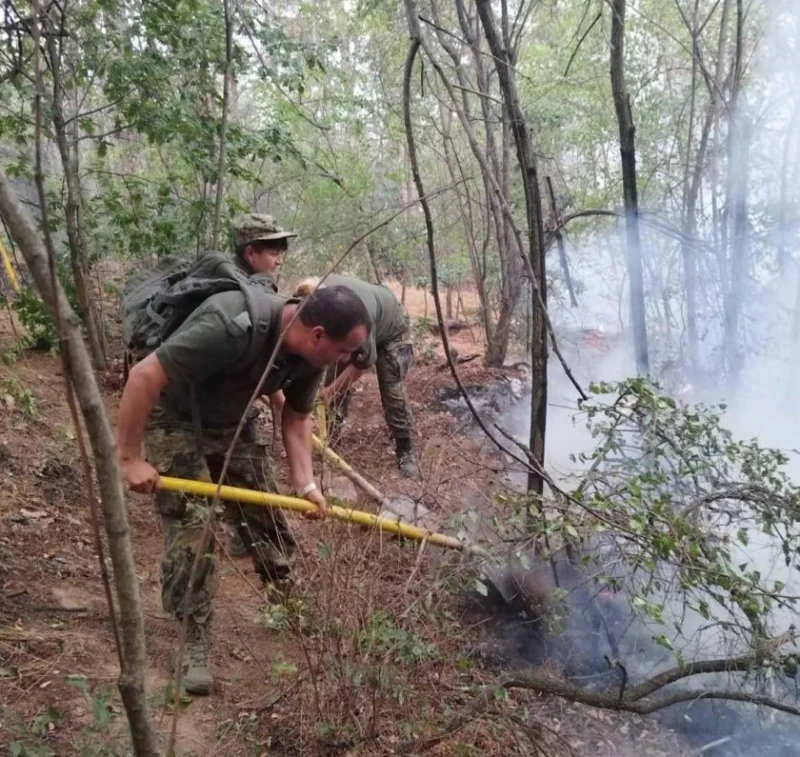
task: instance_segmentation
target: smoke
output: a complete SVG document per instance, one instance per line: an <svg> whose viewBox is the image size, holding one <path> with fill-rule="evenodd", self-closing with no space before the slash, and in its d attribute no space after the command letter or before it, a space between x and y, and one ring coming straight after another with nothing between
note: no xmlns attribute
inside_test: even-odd
<svg viewBox="0 0 800 757"><path fill-rule="evenodd" d="M736 117L753 125L748 158L748 259L737 340L743 349L737 379L724 352L724 297L728 291L724 271L730 267L730 248L712 249L711 208L717 202L725 219L725 126L719 148L710 158L721 162L718 185L705 184L699 202L704 250L700 272L700 372L689 372L679 243L650 228L642 228L652 375L674 396L687 403L726 404L723 423L739 439L755 439L761 446L779 449L789 457L785 472L800 485L800 308L800 0L765 0L747 4L747 28L761 30L746 40L757 50L746 61L747 74ZM563 353L580 383L586 388L591 382L624 380L635 372L629 324L624 241L611 229L603 233L569 236L569 261L579 289L579 307L571 308L555 297L550 308ZM709 747L702 753L717 757L800 754L800 721L787 716L761 713L751 706L701 701L667 711L662 722L681 731L693 747ZM570 594L570 619L560 635L531 636L531 629L513 618L502 620L498 632L515 659L509 663L539 663L544 655L557 660L566 674L585 685L619 685L606 659L612 650L597 644L597 629L588 617L586 599L578 592ZM722 635L703 618L675 605L668 606L663 626L634 622L631 614L617 611L614 623L620 657L632 679L640 679L675 663L675 657L652 642L660 632L679 643L672 623L681 621L679 653L689 660L730 654ZM597 446L578 410L577 394L556 360L549 365L546 468L567 489L587 470L580 458ZM736 546L736 558L761 573L763 582L781 581L786 595L800 596L800 576L794 563L788 566L775 538L752 529L749 543ZM798 702L795 681L777 673L756 683L772 696ZM520 440L527 440L529 408L523 400L505 418L507 428ZM699 688L733 689L746 685L741 676L715 676L687 684ZM774 632L786 631L796 623L796 612L785 608L774 613ZM558 278L557 268L551 260L553 278ZM737 524L731 524L729 536L734 537Z"/></svg>

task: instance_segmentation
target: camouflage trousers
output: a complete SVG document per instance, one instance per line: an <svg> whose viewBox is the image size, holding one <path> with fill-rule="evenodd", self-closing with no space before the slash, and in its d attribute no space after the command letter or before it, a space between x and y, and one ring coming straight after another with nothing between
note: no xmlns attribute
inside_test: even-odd
<svg viewBox="0 0 800 757"><path fill-rule="evenodd" d="M394 440L411 438L412 424L412 414L406 390L405 381L414 361L413 345L409 339L404 338L382 346L378 351L376 369L381 400L385 419ZM329 436L334 443L341 432L341 427L348 413L352 394L352 389L338 395L335 405L329 410ZM326 386L331 384L345 367L337 365L328 368L325 379Z"/></svg>
<svg viewBox="0 0 800 757"><path fill-rule="evenodd" d="M204 525L210 514L208 500L189 495L160 491L155 496L155 506L162 519L163 534L162 585L162 603L165 611L182 620L193 563L200 547ZM235 429L203 430L202 451L198 449L197 436L191 428L173 427L148 428L145 444L148 461L163 475L217 482ZM253 561L255 568L264 581L281 579L288 574L289 561L297 545L281 510L242 503L226 502L221 507L223 517L235 526ZM233 453L223 484L272 492L277 491L271 459L264 446L256 441L253 422L245 427ZM214 542L211 538L201 561L195 583L191 588L190 614L197 623L205 623L212 616L212 601L218 586Z"/></svg>

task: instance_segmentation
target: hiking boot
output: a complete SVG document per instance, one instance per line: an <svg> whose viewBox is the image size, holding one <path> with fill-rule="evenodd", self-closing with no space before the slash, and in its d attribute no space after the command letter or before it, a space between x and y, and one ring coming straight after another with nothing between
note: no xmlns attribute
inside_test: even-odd
<svg viewBox="0 0 800 757"><path fill-rule="evenodd" d="M248 554L248 550L237 528L234 526L226 528L228 535L225 548L227 553L234 558L242 558Z"/></svg>
<svg viewBox="0 0 800 757"><path fill-rule="evenodd" d="M396 439L396 455L398 468L404 477L414 480L419 480L420 476L419 467L411 445L411 439Z"/></svg>
<svg viewBox="0 0 800 757"><path fill-rule="evenodd" d="M291 571L291 564L289 559L283 551L266 541L253 543L254 557L257 571L264 582L282 582L289 578Z"/></svg>
<svg viewBox="0 0 800 757"><path fill-rule="evenodd" d="M210 640L210 627L206 624L199 624L190 618L183 656L183 686L187 694L203 696L211 694L213 689L213 678L209 668Z"/></svg>

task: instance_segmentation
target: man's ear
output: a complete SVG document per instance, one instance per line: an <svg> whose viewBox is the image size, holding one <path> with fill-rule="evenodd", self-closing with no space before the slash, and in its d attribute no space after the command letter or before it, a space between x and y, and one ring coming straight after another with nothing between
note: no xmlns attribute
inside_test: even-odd
<svg viewBox="0 0 800 757"><path fill-rule="evenodd" d="M320 341L326 334L324 327L319 325L312 327L311 332L312 340L316 343Z"/></svg>

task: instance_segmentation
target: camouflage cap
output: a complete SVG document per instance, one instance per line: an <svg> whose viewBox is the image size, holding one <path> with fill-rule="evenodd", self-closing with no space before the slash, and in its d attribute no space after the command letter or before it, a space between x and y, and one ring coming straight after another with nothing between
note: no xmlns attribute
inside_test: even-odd
<svg viewBox="0 0 800 757"><path fill-rule="evenodd" d="M232 225L233 229L234 244L237 248L257 241L263 241L287 239L299 236L295 233L281 229L273 217L265 214L247 214L235 218Z"/></svg>

